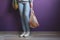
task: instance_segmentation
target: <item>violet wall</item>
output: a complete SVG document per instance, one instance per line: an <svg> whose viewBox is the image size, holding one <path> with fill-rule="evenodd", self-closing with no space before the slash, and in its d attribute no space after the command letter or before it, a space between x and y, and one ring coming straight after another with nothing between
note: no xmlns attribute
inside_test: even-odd
<svg viewBox="0 0 60 40"><path fill-rule="evenodd" d="M39 22L40 26L38 28L32 29L30 30L35 31L60 31L60 15L59 17L60 13L60 1L58 0L34 0L34 8L35 14ZM0 31L16 31L20 29L20 32L22 30L21 25L20 16L19 15L19 11L18 10L16 11L12 8L11 3L12 0L0 0Z"/></svg>

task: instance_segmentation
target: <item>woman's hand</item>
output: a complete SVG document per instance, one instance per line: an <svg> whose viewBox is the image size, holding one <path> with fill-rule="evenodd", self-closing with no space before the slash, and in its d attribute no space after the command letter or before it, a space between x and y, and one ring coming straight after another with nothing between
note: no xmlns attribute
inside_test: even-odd
<svg viewBox="0 0 60 40"><path fill-rule="evenodd" d="M31 1L30 6L30 8L33 8L33 3Z"/></svg>

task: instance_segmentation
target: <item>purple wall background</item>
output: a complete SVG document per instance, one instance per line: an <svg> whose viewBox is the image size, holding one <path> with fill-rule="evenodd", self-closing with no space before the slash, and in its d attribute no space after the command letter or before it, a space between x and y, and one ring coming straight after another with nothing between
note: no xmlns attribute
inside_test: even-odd
<svg viewBox="0 0 60 40"><path fill-rule="evenodd" d="M39 22L40 26L39 27L35 29L30 29L33 31L60 31L60 15L59 17L60 13L60 1L58 0L34 0L34 8L35 14ZM17 11L13 10L12 6L11 5L11 0L0 0L0 31L15 31L19 30L20 27L20 32L22 30L21 25L18 24L21 24L20 17L18 11L17 9Z"/></svg>

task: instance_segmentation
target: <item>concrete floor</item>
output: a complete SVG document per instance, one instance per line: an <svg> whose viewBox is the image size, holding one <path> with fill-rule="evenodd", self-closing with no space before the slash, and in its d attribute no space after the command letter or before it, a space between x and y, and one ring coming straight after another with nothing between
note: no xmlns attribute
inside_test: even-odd
<svg viewBox="0 0 60 40"><path fill-rule="evenodd" d="M30 37L25 38L21 38L19 37L17 32L0 32L0 40L60 40L60 32L32 32Z"/></svg>

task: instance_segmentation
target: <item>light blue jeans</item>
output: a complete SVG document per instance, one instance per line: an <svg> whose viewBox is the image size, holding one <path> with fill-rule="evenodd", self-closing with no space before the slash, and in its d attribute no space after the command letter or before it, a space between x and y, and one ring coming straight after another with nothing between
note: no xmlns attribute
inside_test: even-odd
<svg viewBox="0 0 60 40"><path fill-rule="evenodd" d="M25 32L29 31L30 33L30 29L29 26L30 28L29 23L29 18L30 20L29 16L30 10L30 6L29 2L18 2L19 6L19 8L21 19L23 31Z"/></svg>

